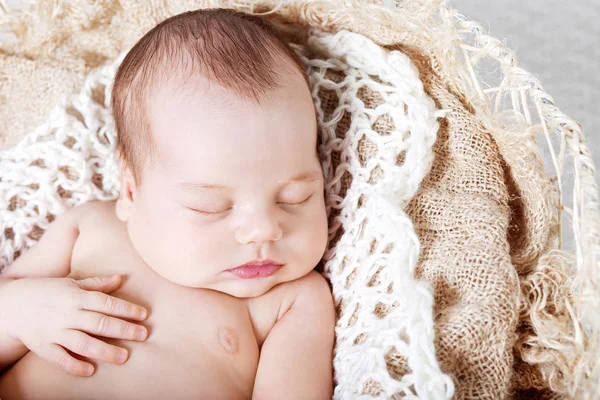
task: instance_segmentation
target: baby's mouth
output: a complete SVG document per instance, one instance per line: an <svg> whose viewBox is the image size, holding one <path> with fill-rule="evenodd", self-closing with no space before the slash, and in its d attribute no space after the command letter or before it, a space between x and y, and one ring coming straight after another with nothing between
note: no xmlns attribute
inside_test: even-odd
<svg viewBox="0 0 600 400"><path fill-rule="evenodd" d="M226 271L231 273L237 277L243 279L247 279L264 278L272 275L278 271L283 265L277 262L271 260L267 260L259 261L257 260Z"/></svg>

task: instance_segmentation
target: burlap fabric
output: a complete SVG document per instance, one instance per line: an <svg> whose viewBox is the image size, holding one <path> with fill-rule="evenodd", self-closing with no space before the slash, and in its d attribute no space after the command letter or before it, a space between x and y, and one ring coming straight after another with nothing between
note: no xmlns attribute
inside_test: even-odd
<svg viewBox="0 0 600 400"><path fill-rule="evenodd" d="M386 48L400 50L409 56L418 70L426 91L439 108L450 111L440 124L431 171L405 209L412 220L421 246L415 277L425 279L433 287L436 356L442 370L454 380L456 398L498 398L548 393L550 379L539 371L543 363L534 357L524 364L518 338L536 336L519 289L519 274L526 284L539 258L547 249L552 225L550 184L542 177L535 153L521 142L508 140L500 126L481 115L462 90L460 76L452 67L452 55L444 51L452 37L443 25L424 30L423 24L437 4L433 2L403 4L393 11L378 6L377 2L350 2L344 5L334 1L294 1L265 17L279 24L282 34L297 43L304 44L306 30L311 27L333 32L347 30L360 33ZM106 0L89 4L65 2L54 10L51 2L39 1L30 14L11 17L3 22L0 55L0 143L4 149L18 143L25 134L41 124L62 96L79 91L91 70L113 60L158 22L171 15L198 7L217 6L236 7L249 12L248 7L228 1L145 2ZM389 378L400 381L412 371L399 349L386 349L385 359ZM385 389L373 379L355 393L337 393L340 399L363 395L384 398ZM334 93L323 92L321 109L325 118L331 115L338 102L330 98ZM372 93L364 92L358 95L369 108L375 108L379 100ZM390 130L390 121L379 121L372 128L383 136ZM337 121L336 131L342 136L351 123L347 117ZM374 309L376 318L384 319L396 304ZM351 177L345 177L337 189L342 197L353 183ZM252 2L255 12L263 12L273 8L268 2ZM338 319L348 319L353 311L338 303ZM328 248L333 249L344 232L339 226ZM367 160L374 149L365 145L357 150ZM340 211L330 209L330 222L334 225ZM33 243L41 233L38 228L30 237ZM366 285L374 285L378 279L376 275ZM341 159L334 155L331 160L334 165ZM345 371L336 371L337 380ZM10 207L19 207L12 199ZM338 325L338 333L346 327Z"/></svg>
<svg viewBox="0 0 600 400"><path fill-rule="evenodd" d="M512 374L512 348L509 344L514 342L517 319L518 289L518 277L510 259L507 237L510 215L508 204L509 194L504 178L503 161L493 137L482 125L460 94L453 93L430 67L431 61L414 51L412 55L420 66L421 76L429 92L442 106L453 110L444 121L435 147L436 161L431 172L422 184L421 193L410 203L409 212L413 219L423 247L417 274L432 282L435 288L438 356L446 370L456 371L460 384L457 394L459 398L479 397L500 398L509 391Z"/></svg>

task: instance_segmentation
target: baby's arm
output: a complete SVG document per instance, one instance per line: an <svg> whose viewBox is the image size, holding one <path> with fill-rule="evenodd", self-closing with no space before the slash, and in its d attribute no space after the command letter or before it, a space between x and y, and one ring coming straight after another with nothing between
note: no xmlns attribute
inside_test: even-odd
<svg viewBox="0 0 600 400"><path fill-rule="evenodd" d="M60 215L51 223L38 242L32 247L26 251L0 274L0 285L6 283L8 279L43 277L66 277L70 272L70 261L73 248L79 234L79 224L81 217L92 207L91 203L73 208Z"/></svg>
<svg viewBox="0 0 600 400"><path fill-rule="evenodd" d="M61 215L52 222L36 245L26 251L0 274L0 294L4 285L16 279L30 277L64 277L69 274L71 253L79 232L78 227L80 217L87 207L83 206L74 208ZM29 350L21 342L11 337L6 330L0 329L0 371L23 356ZM0 307L0 317L3 321L3 325L7 323L3 309Z"/></svg>
<svg viewBox="0 0 600 400"><path fill-rule="evenodd" d="M269 333L262 347L258 369L253 392L253 400L282 399L300 399L305 400L330 399L332 395L332 352L333 348L335 319L332 297L328 284L321 275L313 271L306 276L290 284L291 296L284 300L283 306L288 308Z"/></svg>
<svg viewBox="0 0 600 400"><path fill-rule="evenodd" d="M118 363L124 362L127 356L126 351L86 335L83 331L99 336L135 340L146 340L146 329L111 316L140 320L145 319L145 310L139 306L104 294L116 290L120 285L120 277L91 278L78 280L66 278L70 272L71 255L79 233L79 226L84 216L93 210L94 204L88 203L65 212L52 222L38 243L26 252L0 274L0 367L0 372L15 362L30 350L67 372L78 375L89 375L91 364L77 359L67 353L66 349L83 356ZM137 337L142 332L144 337Z"/></svg>

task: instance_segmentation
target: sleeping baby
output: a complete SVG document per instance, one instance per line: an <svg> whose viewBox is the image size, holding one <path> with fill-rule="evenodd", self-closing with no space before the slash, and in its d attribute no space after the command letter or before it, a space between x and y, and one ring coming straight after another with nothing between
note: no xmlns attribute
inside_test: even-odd
<svg viewBox="0 0 600 400"><path fill-rule="evenodd" d="M126 56L116 75L112 91L112 103L118 135L117 146L122 188L117 202L92 202L73 208L54 219L38 243L4 270L0 282L0 398L4 399L327 399L332 395L332 352L334 337L334 307L326 279L313 270L321 260L328 242L322 167L317 156L317 128L315 111L304 68L295 54L263 20L239 12L215 9L189 12L167 19L148 32Z"/></svg>

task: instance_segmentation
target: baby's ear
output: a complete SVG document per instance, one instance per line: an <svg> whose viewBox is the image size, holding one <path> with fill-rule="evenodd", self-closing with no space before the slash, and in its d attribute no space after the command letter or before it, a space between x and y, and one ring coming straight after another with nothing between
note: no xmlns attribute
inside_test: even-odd
<svg viewBox="0 0 600 400"><path fill-rule="evenodd" d="M126 222L128 221L136 194L136 186L130 168L121 163L120 173L121 171L120 188L120 194L116 204L116 212L117 216L121 221Z"/></svg>

